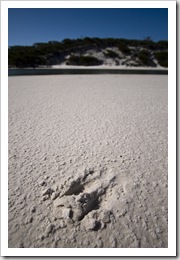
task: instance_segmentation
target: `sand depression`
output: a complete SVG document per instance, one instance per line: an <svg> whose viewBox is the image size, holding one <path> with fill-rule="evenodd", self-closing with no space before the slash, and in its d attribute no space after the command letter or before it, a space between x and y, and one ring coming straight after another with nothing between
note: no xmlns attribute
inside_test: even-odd
<svg viewBox="0 0 180 260"><path fill-rule="evenodd" d="M9 120L8 124L9 142L8 146L9 152L8 218L9 226L9 247L168 247L168 210L167 206L168 190L168 142L167 134L168 130L168 80L167 76L162 75L59 75L57 76L31 76L9 77Z"/></svg>

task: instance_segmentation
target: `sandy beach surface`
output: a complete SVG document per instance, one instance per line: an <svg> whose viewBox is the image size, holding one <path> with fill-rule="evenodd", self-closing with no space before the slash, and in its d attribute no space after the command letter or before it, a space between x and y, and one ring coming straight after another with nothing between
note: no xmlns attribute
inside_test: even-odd
<svg viewBox="0 0 180 260"><path fill-rule="evenodd" d="M114 247L125 248L140 247L145 248L168 247L168 97L168 75L59 75L57 76L31 76L9 77L9 110L8 147L9 151L8 194L8 231L9 247L93 247Z"/></svg>

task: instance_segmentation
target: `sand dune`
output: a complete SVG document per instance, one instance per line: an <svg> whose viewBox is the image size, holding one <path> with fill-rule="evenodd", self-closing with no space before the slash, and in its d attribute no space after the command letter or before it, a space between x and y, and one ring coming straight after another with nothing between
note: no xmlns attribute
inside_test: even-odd
<svg viewBox="0 0 180 260"><path fill-rule="evenodd" d="M167 146L168 120L167 101L168 85L167 76L153 75L60 75L56 76L31 76L9 77L9 199L9 247L168 247L168 210L167 206L168 192L168 151Z"/></svg>

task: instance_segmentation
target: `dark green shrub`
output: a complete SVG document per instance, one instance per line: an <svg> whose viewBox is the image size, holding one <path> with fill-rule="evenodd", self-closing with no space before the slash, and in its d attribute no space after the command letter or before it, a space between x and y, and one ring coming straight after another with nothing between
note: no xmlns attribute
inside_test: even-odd
<svg viewBox="0 0 180 260"><path fill-rule="evenodd" d="M42 55L41 50L36 49L35 47L25 46L13 46L15 47L10 47L8 51L8 62L9 66L16 67L36 67L40 65L45 65L46 63L46 58Z"/></svg>
<svg viewBox="0 0 180 260"><path fill-rule="evenodd" d="M73 45L74 41L74 40L67 38L62 41L62 42L65 46L69 47Z"/></svg>
<svg viewBox="0 0 180 260"><path fill-rule="evenodd" d="M109 50L106 51L108 52L104 52L105 57L108 58L118 58L119 56L116 52Z"/></svg>
<svg viewBox="0 0 180 260"><path fill-rule="evenodd" d="M107 47L117 47L118 43L118 40L113 38L106 38L102 39L103 44Z"/></svg>
<svg viewBox="0 0 180 260"><path fill-rule="evenodd" d="M159 41L155 44L157 45L157 50L162 50L167 51L168 49L168 41Z"/></svg>
<svg viewBox="0 0 180 260"><path fill-rule="evenodd" d="M131 52L127 45L125 43L121 42L121 44L120 42L118 48L123 54L127 55L130 55Z"/></svg>
<svg viewBox="0 0 180 260"><path fill-rule="evenodd" d="M158 52L154 53L154 55L157 60L159 64L160 65L164 67L168 67L168 52L162 51L163 52Z"/></svg>
<svg viewBox="0 0 180 260"><path fill-rule="evenodd" d="M156 50L156 44L152 41L148 40L144 40L141 44L141 46L147 49L152 50Z"/></svg>
<svg viewBox="0 0 180 260"><path fill-rule="evenodd" d="M138 57L142 64L143 65L152 65L152 61L150 56L151 56L149 51L145 50L143 50L139 52Z"/></svg>
<svg viewBox="0 0 180 260"><path fill-rule="evenodd" d="M90 56L80 56L72 55L66 63L67 65L71 65L86 66L91 66L104 64L102 63L104 62L94 57Z"/></svg>

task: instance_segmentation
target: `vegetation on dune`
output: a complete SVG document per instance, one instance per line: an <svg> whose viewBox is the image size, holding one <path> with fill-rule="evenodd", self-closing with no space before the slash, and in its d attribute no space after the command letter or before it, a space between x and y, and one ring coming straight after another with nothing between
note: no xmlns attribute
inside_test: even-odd
<svg viewBox="0 0 180 260"><path fill-rule="evenodd" d="M156 45L157 45L157 49L155 50L159 49L157 50L162 50L163 52L163 50L167 51L168 49L168 41L158 41Z"/></svg>
<svg viewBox="0 0 180 260"><path fill-rule="evenodd" d="M111 50L108 50L105 52L102 53L104 54L106 58L118 58L119 56L117 53Z"/></svg>
<svg viewBox="0 0 180 260"><path fill-rule="evenodd" d="M35 67L41 65L42 65L47 62L46 61L45 57L43 55L42 51L34 48L30 46L14 46L9 49L9 57L8 61L9 65L19 67Z"/></svg>
<svg viewBox="0 0 180 260"><path fill-rule="evenodd" d="M91 66L104 64L102 63L104 62L94 57L90 56L79 56L74 55L70 56L70 57L66 63L67 65L71 65L86 66Z"/></svg>
<svg viewBox="0 0 180 260"><path fill-rule="evenodd" d="M131 52L128 46L126 46L128 45L123 42L120 42L118 46L118 48L122 53L126 55L130 55L131 53Z"/></svg>
<svg viewBox="0 0 180 260"><path fill-rule="evenodd" d="M105 49L114 47L118 48L121 53L125 56L133 56L134 54L133 49L136 48L136 51L143 49L154 53L155 58L156 58L161 66L167 67L167 58L168 42L166 41L153 42L152 40L148 38L144 40L131 40L127 39L105 38L104 39L98 38L91 38L87 37L79 39L65 39L61 42L55 41L50 41L47 43L36 43L31 46L13 46L9 47L8 54L8 58L9 67L38 67L36 66L47 65L60 64L66 61L66 56L73 52L77 56L81 55L82 57L74 59L67 61L71 63L95 64L97 65L102 63L95 58L91 57L90 60L82 58L87 50L103 51L106 58L110 58L115 59L119 58L119 54L112 50L108 50L104 51ZM144 64L150 64L148 60L148 55L142 53L136 54Z"/></svg>
<svg viewBox="0 0 180 260"><path fill-rule="evenodd" d="M138 57L140 61L142 64L143 65L148 66L152 66L154 65L151 57L151 53L150 52L146 50L143 50L139 52Z"/></svg>
<svg viewBox="0 0 180 260"><path fill-rule="evenodd" d="M164 67L168 67L168 52L166 52L160 51L162 52L158 52L154 53L154 55L157 60L159 64L160 65Z"/></svg>

